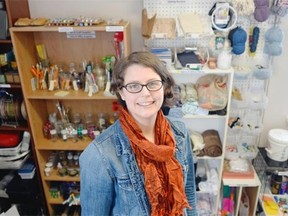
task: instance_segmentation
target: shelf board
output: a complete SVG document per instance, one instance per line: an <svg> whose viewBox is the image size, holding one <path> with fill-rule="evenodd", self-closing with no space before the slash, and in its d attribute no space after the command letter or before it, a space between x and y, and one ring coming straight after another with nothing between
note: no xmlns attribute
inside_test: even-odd
<svg viewBox="0 0 288 216"><path fill-rule="evenodd" d="M55 205L62 204L63 204L64 201L62 197L56 198L51 198L53 197L49 198L48 197L47 202L51 204L57 204Z"/></svg>
<svg viewBox="0 0 288 216"><path fill-rule="evenodd" d="M21 125L17 126L0 126L0 131L25 131L29 130L27 123L22 123Z"/></svg>
<svg viewBox="0 0 288 216"><path fill-rule="evenodd" d="M245 179L235 178L236 179L230 178L223 178L223 184L232 187L249 187L260 186L261 184L256 172L255 171L253 167L254 174L254 178Z"/></svg>
<svg viewBox="0 0 288 216"><path fill-rule="evenodd" d="M14 32L61 32L66 33L64 32L83 31L95 31L99 32L100 31L109 32L109 31L113 32L117 32L121 31L121 27L120 29L119 27L128 25L128 22L122 21L124 22L120 22L119 25L109 25L105 23L102 23L98 25L90 26L72 26L74 25L68 26L31 26L19 27L15 27L9 28Z"/></svg>
<svg viewBox="0 0 288 216"><path fill-rule="evenodd" d="M225 115L197 115L187 114L182 117L185 119L202 119L200 118L207 119L224 119L224 120L228 117Z"/></svg>
<svg viewBox="0 0 288 216"><path fill-rule="evenodd" d="M83 91L84 90L73 91L75 90L65 91L55 91L37 90L32 92L34 93L30 95L26 95L27 98L29 99L33 99L58 100L64 100L62 99L69 100L115 100L117 99L116 96L104 96L103 93L105 92L101 91L91 96L88 96L88 93ZM60 96L60 95L64 95L65 96Z"/></svg>
<svg viewBox="0 0 288 216"><path fill-rule="evenodd" d="M17 88L21 89L21 84L12 84L6 83L8 84L0 84L0 88L8 88L6 89L13 88Z"/></svg>
<svg viewBox="0 0 288 216"><path fill-rule="evenodd" d="M180 69L176 69L173 67L169 68L168 70L169 70L171 74L179 74L183 75L188 74L186 75L199 74L214 74L212 73L219 74L230 74L234 72L234 69L232 67L229 69L224 69L226 70L215 68L217 69L212 69L208 68L205 64L201 70L194 70L187 68L184 67Z"/></svg>
<svg viewBox="0 0 288 216"><path fill-rule="evenodd" d="M222 160L222 156L213 157L209 156L196 156L198 160Z"/></svg>
<svg viewBox="0 0 288 216"><path fill-rule="evenodd" d="M34 142L38 144L34 147L38 150L65 150L76 151L80 151L84 150L87 146L92 140L89 139L88 141L81 141L75 142L71 140L73 139L69 139L66 141L64 141L60 139L56 139L58 140L54 142L52 140L46 139L41 139L41 141L39 142Z"/></svg>
<svg viewBox="0 0 288 216"><path fill-rule="evenodd" d="M68 175L64 176L59 176L57 172L57 168L53 169L50 175L51 176L45 176L43 179L46 181L61 181L61 182L63 181L68 182L66 181L75 182L73 181L77 182L80 182L80 177L79 175L72 177Z"/></svg>
<svg viewBox="0 0 288 216"><path fill-rule="evenodd" d="M0 44L5 44L3 43L7 44L11 44L13 42L9 39L1 39L0 42Z"/></svg>

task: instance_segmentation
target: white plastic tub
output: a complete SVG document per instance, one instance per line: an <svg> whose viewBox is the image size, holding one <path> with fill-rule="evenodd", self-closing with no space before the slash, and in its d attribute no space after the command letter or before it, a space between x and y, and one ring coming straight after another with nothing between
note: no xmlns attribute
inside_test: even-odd
<svg viewBox="0 0 288 216"><path fill-rule="evenodd" d="M282 129L271 129L268 134L268 137L269 145L266 149L267 155L269 158L273 160L282 162L288 160L288 130Z"/></svg>

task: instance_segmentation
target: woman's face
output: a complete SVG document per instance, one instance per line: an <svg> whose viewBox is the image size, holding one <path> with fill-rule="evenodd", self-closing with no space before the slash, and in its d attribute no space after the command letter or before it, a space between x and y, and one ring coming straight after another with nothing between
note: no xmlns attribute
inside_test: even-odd
<svg viewBox="0 0 288 216"><path fill-rule="evenodd" d="M155 121L156 119L157 113L161 107L163 103L164 97L164 87L162 86L159 90L155 91L150 91L144 86L139 93L132 93L128 92L124 87L119 92L121 96L122 100L126 101L127 108L129 112L138 123L143 123L149 121ZM149 82L157 80L161 81L160 77L153 69L139 65L134 64L127 68L124 74L124 86L130 83L138 83L144 85Z"/></svg>

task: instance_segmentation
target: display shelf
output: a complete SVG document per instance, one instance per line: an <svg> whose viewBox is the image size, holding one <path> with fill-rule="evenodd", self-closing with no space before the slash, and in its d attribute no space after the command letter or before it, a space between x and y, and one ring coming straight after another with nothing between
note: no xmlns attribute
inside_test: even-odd
<svg viewBox="0 0 288 216"><path fill-rule="evenodd" d="M236 178L238 179L227 178L223 178L223 184L232 187L255 187L255 186L259 187L261 184L259 179L253 167L254 174L254 178L248 179L242 179Z"/></svg>
<svg viewBox="0 0 288 216"><path fill-rule="evenodd" d="M52 215L57 205L62 205L63 198L56 199L51 197L49 189L52 183L79 182L80 180L79 176L74 177L66 176L62 177L58 176L56 167L52 172L50 176L46 176L44 172L45 165L53 152L58 151L74 151L81 152L91 142L90 138L86 140L78 140L76 143L72 138L68 138L66 142L59 138L54 142L44 136L43 127L49 118L49 114L56 112L58 116L59 114L55 105L59 103L68 110L70 117L77 112L84 118L84 114L91 113L93 117L93 122L96 122L99 113L103 113L110 116L115 112L114 107L116 100L116 96L104 96L102 91L90 96L83 89L66 91L57 90L53 91L33 89L31 85L31 80L34 76L31 72L31 66L38 62L38 57L36 49L36 45L40 44L44 45L49 61L50 65L62 65L65 71L68 67L69 63L73 62L78 65L85 60L101 64L104 56L111 55L115 55L114 42L113 44L115 32L123 32L123 55L126 56L130 53L130 22L123 22L116 26L109 26L104 23L96 26L82 27L74 27L70 26L62 27L49 26L35 27L14 27L10 29L11 37L13 42L14 50L19 66L19 74L21 82L27 84L22 86L23 94L30 123L35 146L35 150L39 166L42 183L49 215ZM72 38L68 35L72 32L76 34L89 31L96 36L92 38L86 37ZM83 72L83 67L77 67L78 72Z"/></svg>
<svg viewBox="0 0 288 216"><path fill-rule="evenodd" d="M47 91L44 90L40 91L36 91L31 95L27 95L28 100L29 99L42 100L40 99L53 100L107 100L116 99L116 96L110 95L112 96L103 96L104 91L100 91L95 94L91 95L93 96L88 96L88 92L84 92L82 88L81 90L75 91L76 90L64 91ZM64 96L58 96L59 94Z"/></svg>
<svg viewBox="0 0 288 216"><path fill-rule="evenodd" d="M48 198L48 200L49 204L54 205L62 205L64 201L62 197L58 198L53 198L52 197Z"/></svg>
<svg viewBox="0 0 288 216"><path fill-rule="evenodd" d="M232 70L233 71L235 70L231 67L230 69L224 69L226 70L220 69L212 69L208 68L208 66L204 64L202 68L199 70L194 70L187 68L183 67L182 69L175 69L175 67L172 67L168 68L170 72L174 75L175 73L175 75L179 74L184 75L188 75L205 74L214 74L212 73L219 74L230 74Z"/></svg>
<svg viewBox="0 0 288 216"><path fill-rule="evenodd" d="M60 176L56 173L58 172L57 169L53 169L50 175L51 176L45 176L42 178L46 181L57 181L61 182L63 181L68 182L68 181L72 182L76 181L74 182L80 182L80 176L78 175L73 177L66 175L68 176Z"/></svg>
<svg viewBox="0 0 288 216"><path fill-rule="evenodd" d="M218 132L222 147L222 152L221 156L214 157L205 155L203 156L199 156L195 155L198 161L203 160L207 163L207 167L205 169L207 173L212 169L216 170L218 177L216 181L217 187L217 192L214 194L209 194L209 196L213 196L213 202L210 202L211 205L210 208L214 214L216 212L220 209L218 207L220 203L220 197L221 179L223 166L224 156L224 151L226 143L226 138L228 122L229 110L230 104L230 100L227 101L226 113L225 115L207 114L208 115L196 114L186 114L181 118L191 132L194 131L200 133L202 133L207 130L215 130ZM227 94L229 99L232 92L232 85L234 72L232 67L230 70L209 70L205 67L203 67L202 70L188 70L184 68L179 70L170 69L171 73L173 76L177 84L184 84L191 83L195 84L200 77L210 74L215 74L221 76L227 76ZM200 191L201 194L204 193Z"/></svg>
<svg viewBox="0 0 288 216"><path fill-rule="evenodd" d="M222 160L222 156L213 157L209 156L196 156L197 159L210 160Z"/></svg>
<svg viewBox="0 0 288 216"><path fill-rule="evenodd" d="M57 32L61 33L77 31L97 31L98 33L102 31L109 32L117 32L124 31L125 28L128 24L128 22L122 21L123 22L119 22L119 24L115 25L110 25L105 22L101 23L97 25L89 26L72 26L74 25L66 26L51 26L47 25L43 26L27 26L23 28L24 27L16 27L15 32L22 32L20 31L29 32Z"/></svg>
<svg viewBox="0 0 288 216"><path fill-rule="evenodd" d="M69 150L74 151L83 150L91 141L89 137L89 141L84 141L80 140L76 142L72 140L72 138L65 141L61 140L61 138L58 139L58 140L54 142L48 139L42 139L41 143L38 143L40 144L36 146L36 149L41 150Z"/></svg>
<svg viewBox="0 0 288 216"><path fill-rule="evenodd" d="M211 119L224 119L224 121L227 117L226 115L222 116L216 114L214 115L215 114L211 115L213 114L205 115L197 115L187 114L182 117L185 119L208 119L206 118Z"/></svg>
<svg viewBox="0 0 288 216"><path fill-rule="evenodd" d="M21 89L21 85L19 84L0 84L0 88L7 89Z"/></svg>

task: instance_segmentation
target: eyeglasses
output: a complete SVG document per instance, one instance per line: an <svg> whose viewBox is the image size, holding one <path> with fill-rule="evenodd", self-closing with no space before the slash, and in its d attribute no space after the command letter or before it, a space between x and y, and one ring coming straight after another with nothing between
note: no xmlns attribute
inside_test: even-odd
<svg viewBox="0 0 288 216"><path fill-rule="evenodd" d="M163 81L159 80L153 80L155 81L148 82L148 83L144 85L139 83L129 83L121 87L121 88L125 88L128 92L133 93L137 93L141 92L144 86L150 91L157 91L161 89L163 85Z"/></svg>

